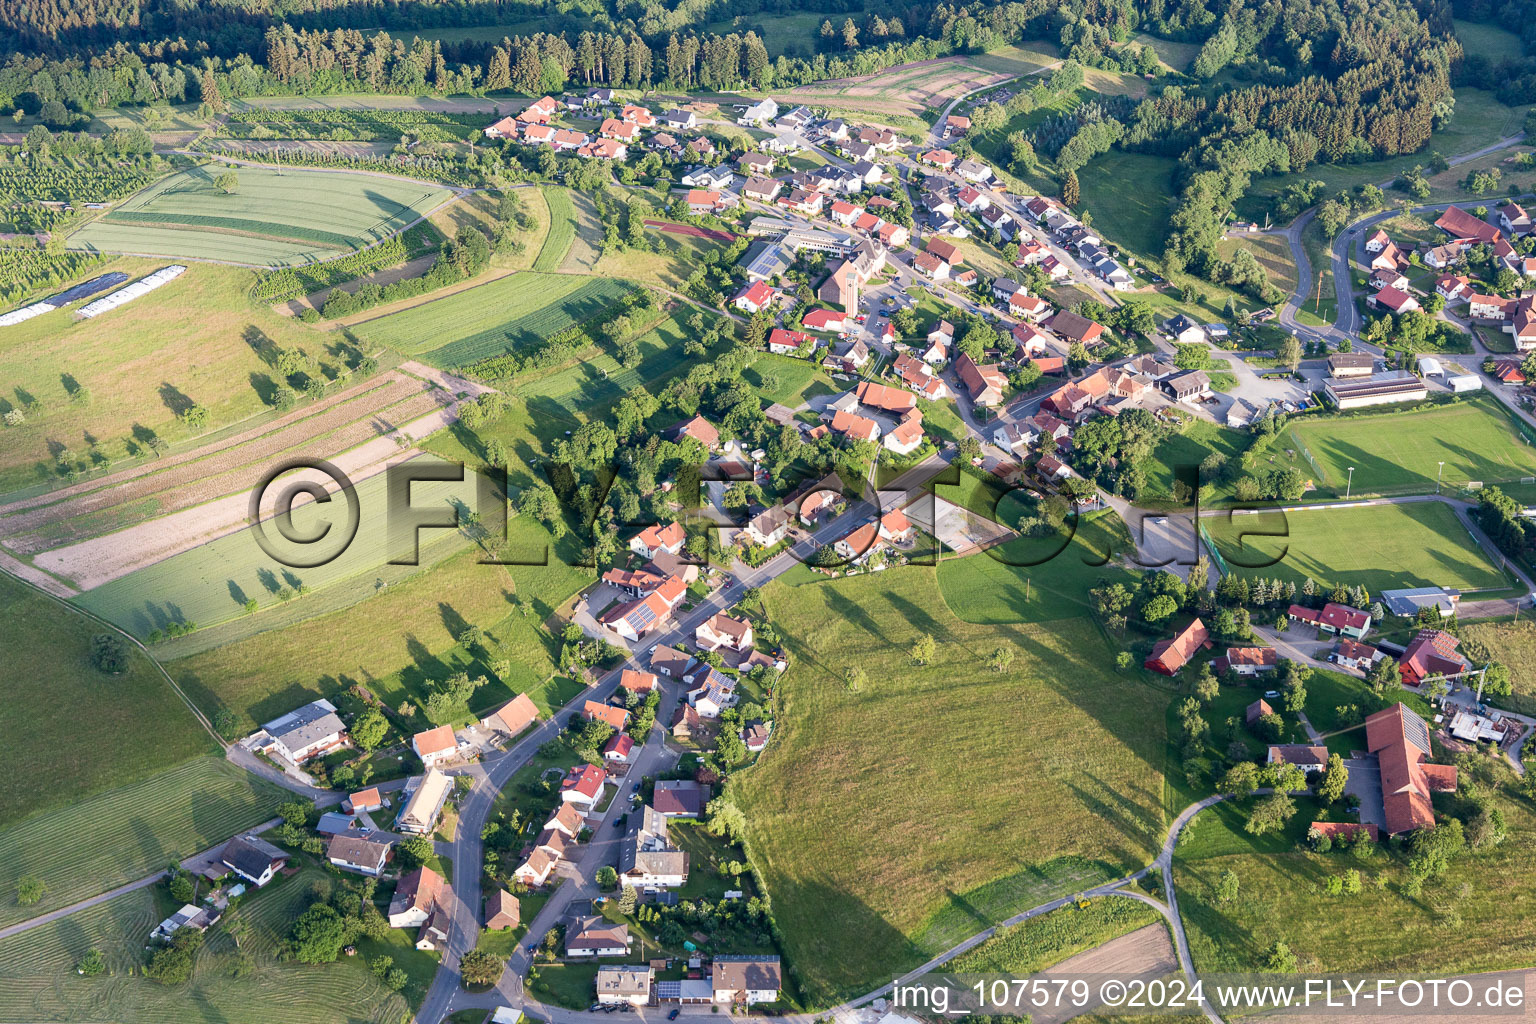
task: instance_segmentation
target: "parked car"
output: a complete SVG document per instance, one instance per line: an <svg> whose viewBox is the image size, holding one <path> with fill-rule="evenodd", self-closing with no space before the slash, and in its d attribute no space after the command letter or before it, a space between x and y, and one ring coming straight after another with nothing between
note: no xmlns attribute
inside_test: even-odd
<svg viewBox="0 0 1536 1024"><path fill-rule="evenodd" d="M675 1020L679 1016L680 1010L679 1008L674 1008L668 1013L667 1020Z"/></svg>

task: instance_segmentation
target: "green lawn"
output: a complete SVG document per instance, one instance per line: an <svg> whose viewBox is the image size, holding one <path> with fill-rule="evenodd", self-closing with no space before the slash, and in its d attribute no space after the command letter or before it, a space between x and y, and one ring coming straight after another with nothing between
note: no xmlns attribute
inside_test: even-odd
<svg viewBox="0 0 1536 1024"><path fill-rule="evenodd" d="M1079 171L1083 208L1092 212L1094 228L1105 238L1138 254L1159 257L1165 247L1167 221L1173 188L1173 175L1177 162L1172 158L1116 150L1096 157Z"/></svg>
<svg viewBox="0 0 1536 1024"><path fill-rule="evenodd" d="M1145 466L1148 496L1172 497L1176 473L1182 470L1194 471L1212 453L1223 455L1229 460L1237 460L1248 447L1251 439L1247 434L1217 425L1207 420L1191 418L1183 423L1177 432L1169 434L1154 450L1153 457Z"/></svg>
<svg viewBox="0 0 1536 1024"><path fill-rule="evenodd" d="M1130 539L1123 522L1113 513L1079 521L1075 531L1064 531L1061 536L1016 538L1002 545L961 558L945 558L936 569L939 591L952 614L967 622L981 624L1049 621L1067 615L1087 614L1091 606L1088 591L1104 580L1132 583L1131 573L1111 561L1112 555L1130 549Z"/></svg>
<svg viewBox="0 0 1536 1024"><path fill-rule="evenodd" d="M0 826L35 812L75 802L98 790L138 782L176 764L218 748L148 658L133 650L127 670L119 677L102 674L90 662L92 637L103 629L83 615L0 574L0 616L7 636L5 710L0 716L0 746L13 773L25 772L29 783L8 785L0 794Z"/></svg>
<svg viewBox="0 0 1536 1024"><path fill-rule="evenodd" d="M1449 506L1433 502L1421 503L1205 517L1202 522L1234 571L1247 576L1288 579L1299 584L1309 577L1321 585L1361 585L1374 593L1382 589L1436 585L1468 590L1506 588L1506 577L1490 563Z"/></svg>
<svg viewBox="0 0 1536 1024"><path fill-rule="evenodd" d="M688 366L691 361L682 348L692 333L678 320L668 317L635 339L641 355L640 363L630 368L623 368L614 356L606 352L584 359L552 374L528 380L515 386L512 391L525 401L535 414L559 417L586 417L599 409L608 408L636 388L643 388Z"/></svg>
<svg viewBox="0 0 1536 1024"><path fill-rule="evenodd" d="M790 650L792 667L782 683L773 749L755 767L734 777L728 792L747 813L752 860L769 891L808 1005L821 1005L904 970L984 924L1145 864L1161 830L1164 693L1109 669L1114 654L1092 623L1076 618L1039 625L971 625L934 602L933 569L911 566L812 586L770 586L765 600ZM920 632L939 639L939 655L927 666L913 665L907 651ZM894 741L892 732L917 714L925 724L920 743ZM985 663L999 645L1015 652L1009 671L996 674ZM868 679L856 693L847 689L844 669L862 667Z"/></svg>
<svg viewBox="0 0 1536 1024"><path fill-rule="evenodd" d="M1536 452L1497 400L1488 396L1441 407L1415 409L1410 412L1304 418L1293 422L1276 447L1291 447L1298 439L1316 462L1316 467L1297 462L1312 474L1319 489L1308 494L1309 501L1341 497L1348 491L1355 497L1383 494L1433 493L1439 475L1444 493L1454 493L1474 480L1490 484L1536 475ZM1351 487L1348 467L1354 467Z"/></svg>
<svg viewBox="0 0 1536 1024"><path fill-rule="evenodd" d="M248 898L237 912L247 928L238 948L222 924L207 932L191 981L181 986L163 986L136 973L146 962L148 933L169 911L154 890L139 890L0 942L0 1004L11 1019L156 1021L168 1024L206 1024L209 1020L234 1024L265 1024L281 1006L281 1019L292 1024L334 1024L339 1021L395 1024L408 1011L407 1000L375 979L365 964L375 943L360 943L360 956L333 964L311 966L281 959L278 952L294 918L310 903L310 884L328 879L325 871L311 867L291 877L282 877ZM389 952L414 978L403 994L419 1001L425 989L416 984L417 961L436 963L401 940L412 932L394 932ZM92 947L102 952L108 971L94 978L76 975L74 965ZM238 978L231 973L239 952L250 958L250 973Z"/></svg>
<svg viewBox="0 0 1536 1024"><path fill-rule="evenodd" d="M596 997L595 979L599 963L558 963L554 964L541 964L537 966L538 977L526 987L539 1001L574 1010L584 1010L594 1002Z"/></svg>
<svg viewBox="0 0 1536 1024"><path fill-rule="evenodd" d="M287 793L218 757L199 757L144 780L78 800L69 806L14 823L0 832L0 926L21 921L135 880L224 840L240 830L267 820ZM37 875L50 889L41 903L23 908L15 900L17 879L26 874Z"/></svg>
<svg viewBox="0 0 1536 1024"><path fill-rule="evenodd" d="M546 710L568 701L573 685L555 674L559 645L543 625L591 576L563 563L577 553L568 546L548 552L549 563L503 567L478 564L478 548L465 551L429 571L389 587L354 606L171 662L168 669L192 698L210 715L222 707L235 711L245 729L320 696L331 697L359 682L395 707L409 697L424 697L430 680L441 681L461 669L490 680L472 699L477 711L526 691ZM530 520L510 521L508 556L541 562L550 543L548 532ZM498 679L483 652L472 657L456 639L468 625L480 626L492 636L511 670Z"/></svg>
<svg viewBox="0 0 1536 1024"><path fill-rule="evenodd" d="M983 974L999 973L1022 977L1037 973L1075 955L1163 919L1158 912L1146 904L1130 898L1107 896L1094 899L1086 910L1070 906L1028 920L1000 931L996 936L949 962L945 969L949 973Z"/></svg>
<svg viewBox="0 0 1536 1024"><path fill-rule="evenodd" d="M630 289L623 281L531 272L517 273L452 295L356 325L356 332L373 343L387 345L441 367L453 367L528 348L547 337L602 312Z"/></svg>
<svg viewBox="0 0 1536 1024"><path fill-rule="evenodd" d="M765 401L778 403L794 409L803 404L811 397L821 394L835 394L839 389L815 361L763 352L755 358L753 364L744 372L744 377L762 396Z"/></svg>
<svg viewBox="0 0 1536 1024"><path fill-rule="evenodd" d="M1402 856L1382 850L1363 860L1348 852L1312 853L1297 848L1309 822L1319 817L1316 801L1298 797L1298 811L1284 833L1256 841L1241 829L1247 809L1240 805L1205 812L1196 819L1194 841L1180 843L1175 860L1175 881L1197 971L1202 972L1262 970L1264 950L1276 940L1288 942L1306 971L1405 974L1433 971L1445 975L1514 968L1531 962L1536 945L1525 925L1536 906L1536 891L1525 882L1536 825L1527 804L1502 798L1495 800L1508 819L1510 837L1501 845L1458 857L1441 880L1432 881L1418 898L1403 892L1407 870ZM1327 876L1358 869L1366 885L1359 895L1330 897L1320 891ZM1239 877L1239 896L1227 904L1214 896L1221 875L1230 869ZM1437 811L1445 799L1436 795Z"/></svg>
<svg viewBox="0 0 1536 1024"><path fill-rule="evenodd" d="M221 260L263 266L280 266L312 262L388 238L453 195L441 186L385 176L294 168L230 167L216 164L179 171L144 189L68 238L70 248ZM235 173L239 186L228 192L216 182L224 173Z"/></svg>

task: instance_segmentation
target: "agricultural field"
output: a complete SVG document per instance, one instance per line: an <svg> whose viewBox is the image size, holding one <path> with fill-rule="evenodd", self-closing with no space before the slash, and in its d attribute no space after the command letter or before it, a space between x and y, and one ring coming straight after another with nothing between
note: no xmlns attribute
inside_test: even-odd
<svg viewBox="0 0 1536 1024"><path fill-rule="evenodd" d="M131 196L103 217L69 236L70 248L219 261L257 266L280 266L314 262L391 237L453 196L451 191L440 186L386 175L297 169L213 165L180 171ZM216 183L222 174L236 174L239 183L231 193Z"/></svg>
<svg viewBox="0 0 1536 1024"><path fill-rule="evenodd" d="M808 586L770 585L765 600L796 665L783 680L772 756L733 778L728 793L747 813L752 857L769 890L808 1004L814 1005L869 988L991 921L1143 865L1160 838L1166 695L1142 681L1113 673L1111 648L1088 619L1069 619L1046 624L971 626L932 601L936 582L931 569L911 567ZM891 743L891 727L918 708L930 728L922 745ZM908 649L923 632L938 639L938 654L926 667L913 664ZM995 673L986 663L1000 645L1016 655L1007 673ZM1007 772L985 770L999 749L1011 750ZM845 683L844 670L857 665L867 677L855 691Z"/></svg>
<svg viewBox="0 0 1536 1024"><path fill-rule="evenodd" d="M1131 583L1133 575L1121 566L1118 556L1132 547L1124 523L1114 513L1080 521L1075 532L1057 537L1019 537L993 548L959 558L947 557L937 567L938 591L954 616L975 625L1049 621L1069 615L1087 615L1091 608L1089 591L1103 580ZM944 498L945 487L940 486L934 492ZM1005 498L1003 507L1013 503Z"/></svg>
<svg viewBox="0 0 1536 1024"><path fill-rule="evenodd" d="M1527 714L1536 713L1536 624L1526 620L1512 622L1492 621L1469 623L1462 628L1462 636L1466 642L1476 641L1487 647L1492 660L1504 664L1509 668L1513 691L1512 697L1498 699L1493 703Z"/></svg>
<svg viewBox="0 0 1536 1024"><path fill-rule="evenodd" d="M602 254L602 243L605 236L605 230L598 211L592 200L581 192L566 191L567 196L572 208L573 219L568 221L572 226L573 235L564 249L564 257L557 268L567 273L592 274ZM551 236L556 233L552 227Z"/></svg>
<svg viewBox="0 0 1536 1024"><path fill-rule="evenodd" d="M571 193L566 189L554 186L545 186L539 189L545 200L548 211L548 227L532 269L547 273L559 270L576 234L576 212L571 201Z"/></svg>
<svg viewBox="0 0 1536 1024"><path fill-rule="evenodd" d="M8 785L0 795L0 828L33 813L79 800L96 791L140 781L185 760L217 750L216 745L150 660L135 650L130 653L128 668L119 676L107 676L90 664L91 642L102 626L0 573L0 617L6 631L6 699L0 719L0 744L12 766L26 766L32 785ZM153 733L157 741L145 744L141 737Z"/></svg>
<svg viewBox="0 0 1536 1024"><path fill-rule="evenodd" d="M1217 251L1224 259L1231 259L1238 249L1245 249L1253 253L1273 284L1288 294L1296 290L1298 282L1298 272L1286 240L1279 235L1253 234L1226 239L1218 243Z"/></svg>
<svg viewBox="0 0 1536 1024"><path fill-rule="evenodd" d="M210 624L245 615L245 603L253 598L265 604L286 590L292 599L303 600L301 587L316 590L377 568L394 559L411 557L409 530L401 541L391 541L384 513L386 474L378 473L356 483L361 520L354 539L335 558L313 569L294 569L268 555L257 541L254 527L243 529L118 577L75 598L81 606L141 637L175 622ZM473 508L476 501L476 482L466 474L464 481L416 482L411 495L414 507L425 510L455 504ZM336 516L334 505L309 502L292 510L293 530L312 536ZM423 542L441 534L423 530Z"/></svg>
<svg viewBox="0 0 1536 1024"><path fill-rule="evenodd" d="M1410 974L1430 970L1448 975L1520 967L1536 958L1536 942L1524 925L1536 907L1536 894L1527 883L1530 848L1536 837L1536 821L1524 800L1496 799L1507 819L1510 835L1502 844L1456 857L1442 878L1430 881L1418 897L1403 891L1408 875L1404 854L1382 849L1363 861L1348 853L1314 854L1301 848L1307 824L1316 818L1316 802L1301 797L1297 813L1283 833L1257 841L1241 829L1245 814L1239 807L1205 811L1195 820L1193 838L1177 847L1174 878L1196 969L1200 972L1263 970L1264 952L1273 941L1286 941L1299 958L1301 971ZM1367 883L1358 895L1330 897L1321 893L1325 879L1357 868ZM1216 900L1217 882L1227 869L1238 875L1239 895L1227 904Z"/></svg>
<svg viewBox="0 0 1536 1024"><path fill-rule="evenodd" d="M199 757L137 782L97 794L0 829L0 905L0 925L8 925L68 905L162 869L171 861L186 858L272 817L287 793L219 757ZM39 877L49 888L41 903L23 907L13 899L19 877L29 874Z"/></svg>
<svg viewBox="0 0 1536 1024"><path fill-rule="evenodd" d="M945 968L947 972L973 974L1001 973L1019 977L1031 975L1118 937L1164 920L1158 912L1146 904L1130 898L1100 897L1084 910L1069 906L1003 929L994 937L951 961Z"/></svg>
<svg viewBox="0 0 1536 1024"><path fill-rule="evenodd" d="M508 555L537 564L548 549L549 563L505 567L480 565L478 549L464 550L426 571L391 584L354 605L169 661L166 668L206 715L229 708L246 729L317 697L330 696L361 682L396 705L407 696L421 695L424 679L443 680L471 661L457 642L466 625L479 625L500 640L513 667L508 678L498 681L485 664L471 673L486 675L493 683L475 697L477 703L491 704L499 694L534 691L554 673L558 647L543 626L591 577L566 565L577 556L573 537L556 548L542 528L524 519L510 521Z"/></svg>
<svg viewBox="0 0 1536 1024"><path fill-rule="evenodd" d="M522 272L442 298L356 325L356 333L375 344L384 344L444 368L465 365L485 358L516 352L602 312L630 289L624 281Z"/></svg>
<svg viewBox="0 0 1536 1024"><path fill-rule="evenodd" d="M1463 590L1504 589L1508 582L1473 540L1450 506L1436 502L1389 505L1206 517L1201 520L1233 569L1243 575L1286 578L1299 584L1309 577L1321 584L1361 585L1374 593L1382 589L1423 586L1446 586Z"/></svg>
<svg viewBox="0 0 1536 1024"><path fill-rule="evenodd" d="M1298 441L1312 457L1298 462L1305 472L1310 470L1319 489L1308 500L1343 497L1349 481L1348 467L1354 466L1352 495L1432 493L1439 477L1444 493L1454 493L1474 481L1490 485L1536 475L1536 456L1525 434L1492 396L1485 396L1442 407L1416 409L1411 412L1319 417L1294 421L1281 440ZM1438 463L1444 462L1443 477Z"/></svg>
<svg viewBox="0 0 1536 1024"><path fill-rule="evenodd" d="M961 57L945 57L917 63L900 65L864 76L820 82L793 88L785 93L798 103L828 104L841 110L865 111L878 118L882 114L908 118L922 118L930 109L943 107L954 96L1001 83L1017 76L1034 74L1057 59L1038 44L1028 46L1007 47L984 54Z"/></svg>
<svg viewBox="0 0 1536 1024"><path fill-rule="evenodd" d="M367 957L386 951L401 966L436 965L432 958L399 941L386 950L374 950L375 942L361 942L358 957L333 964L311 966L281 959L278 952L293 920L309 904L311 884L327 878L326 872L311 867L290 877L282 876L244 903L237 912L245 927L238 949L225 926L208 931L191 980L184 986L163 986L135 972L146 962L145 938L167 911L150 889L136 891L0 942L0 1001L14 1017L35 1020L151 1020L168 1024L203 1024L212 1018L227 1024L262 1024L273 1019L274 1010L291 1024L333 1024L337 1021L395 1024L409 1011L405 997L386 988L366 967ZM74 966L89 949L101 951L108 970L98 977L78 977ZM247 957L251 970L238 978L233 968L239 954Z"/></svg>
<svg viewBox="0 0 1536 1024"><path fill-rule="evenodd" d="M702 257L721 248L722 243L709 239L685 236L678 234L647 229L646 236L658 247L652 252L629 250L605 254L598 259L592 272L602 277L619 278L682 292L687 279L699 265Z"/></svg>
<svg viewBox="0 0 1536 1024"><path fill-rule="evenodd" d="M193 402L209 410L209 430L264 412L274 370L262 357L277 347L299 349L339 373L336 362L313 331L247 298L254 277L250 270L195 264L174 281L105 315L73 323L70 311L55 311L0 331L0 413L22 408L26 423L0 431L0 493L57 479L52 468L60 444L94 464L119 462L132 454L146 456L145 431L170 443L169 455L190 441L191 432L176 415ZM82 272L77 280L118 269L137 279L166 265L165 261L124 258Z"/></svg>

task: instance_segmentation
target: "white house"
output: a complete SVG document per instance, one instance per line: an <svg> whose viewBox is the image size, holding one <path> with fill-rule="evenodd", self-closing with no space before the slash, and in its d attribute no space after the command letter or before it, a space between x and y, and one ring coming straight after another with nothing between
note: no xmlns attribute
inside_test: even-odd
<svg viewBox="0 0 1536 1024"><path fill-rule="evenodd" d="M628 954L631 941L627 925L611 923L604 918L596 915L578 918L569 925L566 938L566 953L568 957L585 957L621 956Z"/></svg>
<svg viewBox="0 0 1536 1024"><path fill-rule="evenodd" d="M654 972L649 965L621 965L617 966L603 966L598 969L596 980L597 1002L601 1005L628 1004L632 1006L645 1006L649 1001Z"/></svg>
<svg viewBox="0 0 1536 1024"><path fill-rule="evenodd" d="M412 738L412 748L426 768L432 768L457 754L457 742L452 726L443 725L415 734Z"/></svg>
<svg viewBox="0 0 1536 1024"><path fill-rule="evenodd" d="M391 928L418 927L426 923L436 906L444 885L444 878L431 868L421 866L402 876L389 905L388 920Z"/></svg>
<svg viewBox="0 0 1536 1024"><path fill-rule="evenodd" d="M746 955L717 955L713 960L712 983L713 1001L718 1004L742 1004L747 1006L777 1001L782 984L781 960L776 956Z"/></svg>
<svg viewBox="0 0 1536 1024"><path fill-rule="evenodd" d="M262 729L268 737L267 746L281 756L297 764L340 748L346 741L345 725L337 715L335 706L325 699L319 699L263 725Z"/></svg>

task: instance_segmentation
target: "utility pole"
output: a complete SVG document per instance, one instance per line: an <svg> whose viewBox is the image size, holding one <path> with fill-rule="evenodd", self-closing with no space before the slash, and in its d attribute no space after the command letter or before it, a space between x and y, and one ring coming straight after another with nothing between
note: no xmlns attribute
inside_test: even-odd
<svg viewBox="0 0 1536 1024"><path fill-rule="evenodd" d="M1442 460L1438 462L1439 469L1437 476L1437 485L1436 494L1439 495L1441 490L1441 479L1443 475L1443 471L1444 461Z"/></svg>
<svg viewBox="0 0 1536 1024"><path fill-rule="evenodd" d="M1348 469L1349 477L1347 483L1346 500L1349 500L1352 489L1352 474L1355 467L1351 466Z"/></svg>

